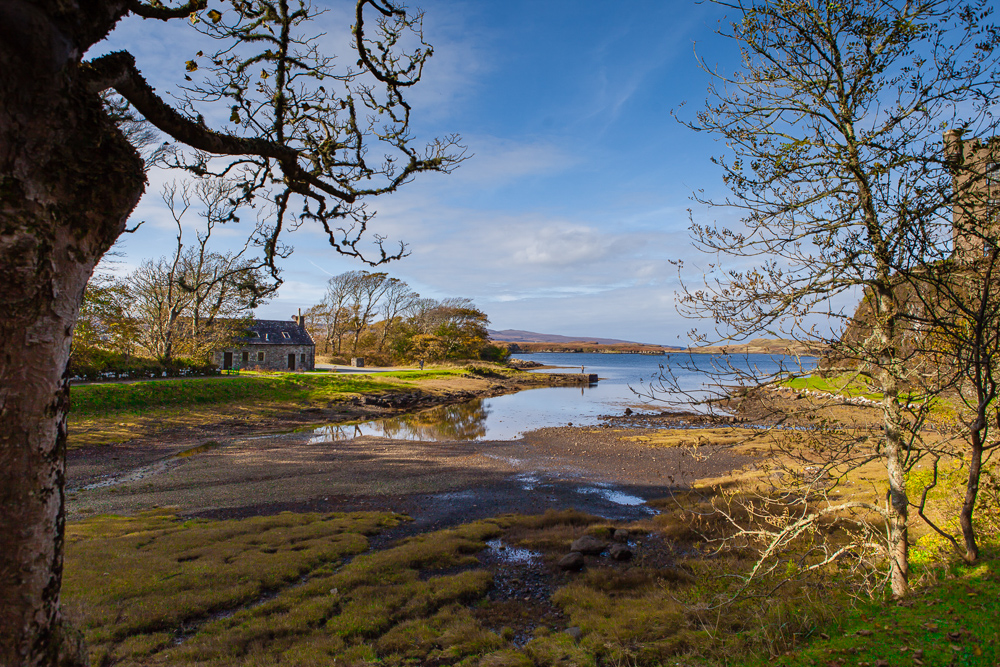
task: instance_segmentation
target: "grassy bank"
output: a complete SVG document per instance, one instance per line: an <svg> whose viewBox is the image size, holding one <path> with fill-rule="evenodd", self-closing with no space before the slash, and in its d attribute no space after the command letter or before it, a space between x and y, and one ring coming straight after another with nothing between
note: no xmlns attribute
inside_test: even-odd
<svg viewBox="0 0 1000 667"><path fill-rule="evenodd" d="M414 386L414 381L458 376L464 372L460 368L419 372L406 371L373 375L334 374L310 375L289 373L146 381L142 382L77 385L71 388L71 415L78 417L106 416L113 414L142 414L147 411L165 408L192 407L217 404L267 402L324 402L350 394L377 392Z"/></svg>

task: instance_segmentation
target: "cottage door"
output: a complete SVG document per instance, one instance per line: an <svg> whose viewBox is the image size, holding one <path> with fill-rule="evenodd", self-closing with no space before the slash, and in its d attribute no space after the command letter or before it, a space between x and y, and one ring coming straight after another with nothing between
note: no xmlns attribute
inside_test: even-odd
<svg viewBox="0 0 1000 667"><path fill-rule="evenodd" d="M232 369L233 365L233 352L224 352L223 367L224 370L228 370Z"/></svg>
<svg viewBox="0 0 1000 667"><path fill-rule="evenodd" d="M295 354L293 353L288 355L288 369L291 370L295 370Z"/></svg>

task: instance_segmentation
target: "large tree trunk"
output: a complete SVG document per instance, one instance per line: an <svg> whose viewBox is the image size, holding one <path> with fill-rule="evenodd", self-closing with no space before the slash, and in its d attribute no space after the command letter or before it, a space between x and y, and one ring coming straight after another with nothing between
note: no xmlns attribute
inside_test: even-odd
<svg viewBox="0 0 1000 667"><path fill-rule="evenodd" d="M79 635L66 629L59 612L63 549L66 416L69 400L68 382L64 377L72 334L85 286L96 263L121 232L145 185L141 161L104 113L97 96L76 87L74 74L80 55L62 32L32 5L5 0L0 3L0 241L0 547L0 665L86 664Z"/></svg>

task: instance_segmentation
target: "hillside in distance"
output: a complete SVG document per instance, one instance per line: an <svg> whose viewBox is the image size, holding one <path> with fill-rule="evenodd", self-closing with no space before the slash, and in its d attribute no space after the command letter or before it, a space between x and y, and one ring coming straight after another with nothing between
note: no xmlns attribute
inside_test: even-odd
<svg viewBox="0 0 1000 667"><path fill-rule="evenodd" d="M697 354L764 354L820 356L827 352L826 346L785 339L770 339L758 338L746 342L686 348L633 342L619 339L576 337L509 329L500 331L488 330L491 340L508 348L512 352L594 352L660 354L682 351Z"/></svg>
<svg viewBox="0 0 1000 667"><path fill-rule="evenodd" d="M690 348L692 353L713 354L763 354L815 356L821 356L829 351L826 345L786 339L774 339L756 338L744 343L724 344Z"/></svg>
<svg viewBox="0 0 1000 667"><path fill-rule="evenodd" d="M678 351L682 348L632 342L618 339L586 337L576 337L509 329L501 331L489 330L491 340L506 347L512 353L550 352L567 353L592 353L649 354L661 355L666 353Z"/></svg>
<svg viewBox="0 0 1000 667"><path fill-rule="evenodd" d="M551 334L545 334L521 330L506 329L501 331L487 330L491 340L516 343L572 343L577 342L606 345L623 344L637 344L637 342L606 338L575 337Z"/></svg>

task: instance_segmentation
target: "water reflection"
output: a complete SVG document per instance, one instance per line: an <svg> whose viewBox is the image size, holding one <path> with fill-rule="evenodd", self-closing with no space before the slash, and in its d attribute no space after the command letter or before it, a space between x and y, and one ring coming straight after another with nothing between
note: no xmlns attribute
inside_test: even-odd
<svg viewBox="0 0 1000 667"><path fill-rule="evenodd" d="M403 440L434 441L467 441L485 438L487 431L487 420L491 412L484 399L476 399L464 403L442 406L417 413L352 425L329 425L315 429L315 437L311 438L311 443L348 439L368 435Z"/></svg>
<svg viewBox="0 0 1000 667"><path fill-rule="evenodd" d="M601 378L598 383L571 387L538 388L507 395L471 401L456 405L443 406L418 413L347 426L330 425L316 430L313 442L349 439L366 435L396 439L430 441L465 440L516 440L528 431L571 424L578 426L599 424L602 415L621 415L627 407L637 412L648 408L657 412L668 407L676 407L677 396L667 403L651 403L636 394L633 387L644 394L660 372L660 365L670 360L669 356L601 354L569 354L539 353L529 356L534 360L575 373L581 365ZM688 368L677 380L688 397L704 390L706 377ZM776 372L782 359L766 355L750 355L739 362L765 372ZM696 355L692 363L708 367L722 362L713 355Z"/></svg>

